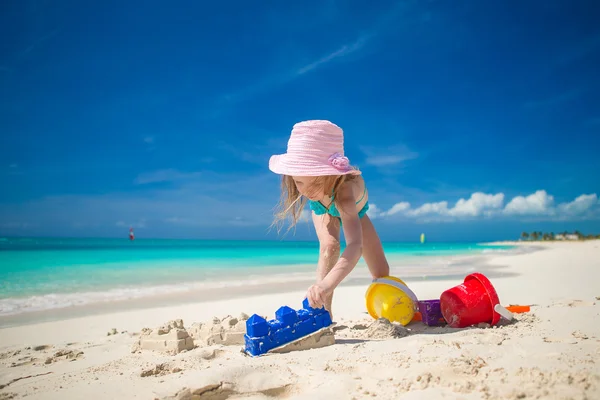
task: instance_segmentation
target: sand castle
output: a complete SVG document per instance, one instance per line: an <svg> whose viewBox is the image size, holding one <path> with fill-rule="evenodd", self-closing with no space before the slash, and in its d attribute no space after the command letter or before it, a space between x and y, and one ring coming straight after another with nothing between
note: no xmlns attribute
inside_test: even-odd
<svg viewBox="0 0 600 400"><path fill-rule="evenodd" d="M242 345L244 342L244 335L246 332L246 325L245 321L249 318L245 313L241 313L239 317L236 318L229 315L222 319L214 316L211 322L201 323L203 322L195 323L187 330L193 339L195 344L199 346L209 346L218 344L223 345Z"/></svg>
<svg viewBox="0 0 600 400"><path fill-rule="evenodd" d="M186 329L182 319L173 320L155 329L145 328L141 331L139 338L134 344L132 348L133 353L144 350L157 351L163 352L169 354L177 354L183 351L191 350L196 347L200 347L216 345L242 345L244 342L244 335L246 331L246 326L245 322L248 318L248 315L242 313L236 318L229 315L221 319L215 316L211 322L199 322Z"/></svg>
<svg viewBox="0 0 600 400"><path fill-rule="evenodd" d="M177 319L169 322L153 330L148 328L143 329L138 340L134 344L132 348L132 353L144 350L148 350L164 352L170 354L177 354L185 350L190 350L194 348L194 341L187 331L184 327L183 320Z"/></svg>

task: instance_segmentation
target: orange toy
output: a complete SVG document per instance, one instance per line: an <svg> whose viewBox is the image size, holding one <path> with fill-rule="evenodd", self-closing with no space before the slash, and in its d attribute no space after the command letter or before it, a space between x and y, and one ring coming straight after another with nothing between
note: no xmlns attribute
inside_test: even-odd
<svg viewBox="0 0 600 400"><path fill-rule="evenodd" d="M513 313L525 313L530 311L530 306L524 305L511 305L505 308L507 309L507 310Z"/></svg>

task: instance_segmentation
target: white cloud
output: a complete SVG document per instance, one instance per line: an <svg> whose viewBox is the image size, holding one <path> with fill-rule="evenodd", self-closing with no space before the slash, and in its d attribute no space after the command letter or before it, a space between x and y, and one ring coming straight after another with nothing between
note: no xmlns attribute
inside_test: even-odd
<svg viewBox="0 0 600 400"><path fill-rule="evenodd" d="M504 210L505 214L520 215L541 215L548 214L552 207L554 202L554 197L550 195L544 190L539 190L527 197L521 196L514 197L506 206Z"/></svg>
<svg viewBox="0 0 600 400"><path fill-rule="evenodd" d="M385 148L377 149L372 147L362 146L361 149L365 156L365 164L377 167L383 167L397 165L409 160L415 159L418 157L418 153L410 150L404 145L398 145L394 146L390 146Z"/></svg>
<svg viewBox="0 0 600 400"><path fill-rule="evenodd" d="M382 211L376 204L372 203L369 205L369 209L367 210L367 214L371 219L375 219L381 216Z"/></svg>
<svg viewBox="0 0 600 400"><path fill-rule="evenodd" d="M136 222L127 223L121 220L116 222L115 226L125 228L146 228L146 220L147 219L143 218Z"/></svg>
<svg viewBox="0 0 600 400"><path fill-rule="evenodd" d="M560 204L558 207L559 213L570 216L580 215L584 214L595 207L596 205L600 205L600 202L597 194L593 193L588 195L587 194L583 194L579 196L574 200L572 202Z"/></svg>
<svg viewBox="0 0 600 400"><path fill-rule="evenodd" d="M435 215L446 216L449 214L448 203L447 201L440 201L442 202L430 203L426 203L422 205L416 209L406 209L405 214L410 216L417 217L429 215Z"/></svg>
<svg viewBox="0 0 600 400"><path fill-rule="evenodd" d="M391 207L389 210L385 211L380 208L374 203L370 203L369 208L367 215L372 219L380 218L397 214L403 214L406 210L410 209L410 204L407 202L400 202Z"/></svg>
<svg viewBox="0 0 600 400"><path fill-rule="evenodd" d="M344 45L338 49L309 64L304 66L296 71L296 76L302 75L336 59L347 56L363 48L367 41L369 36L361 36L354 42L350 44Z"/></svg>
<svg viewBox="0 0 600 400"><path fill-rule="evenodd" d="M502 208L504 199L504 193L492 194L488 194L480 192L476 192L471 195L469 199L460 198L455 204L454 207L450 208L448 201L443 201L431 203L426 203L415 209L411 209L410 204L406 202L396 203L389 211L385 212L385 215L403 214L404 215L414 217L431 216L454 217L458 218L463 217L475 217L485 215L490 215L494 212Z"/></svg>
<svg viewBox="0 0 600 400"><path fill-rule="evenodd" d="M459 217L462 216L471 216L473 217L483 215L490 215L497 210L502 209L504 201L504 193L499 193L494 195L477 192L472 194L468 200L462 199L458 200L454 207L449 212L450 215Z"/></svg>
<svg viewBox="0 0 600 400"><path fill-rule="evenodd" d="M164 220L166 222L171 224L180 225L193 225L194 221L186 218L183 218L175 216L173 217L169 217Z"/></svg>
<svg viewBox="0 0 600 400"><path fill-rule="evenodd" d="M401 202L394 204L388 211L382 212L381 211L381 216L388 216L400 213L402 213L410 209L410 203L406 202Z"/></svg>
<svg viewBox="0 0 600 400"><path fill-rule="evenodd" d="M15 169L19 166L15 163L11 164L9 166L10 169Z"/></svg>
<svg viewBox="0 0 600 400"><path fill-rule="evenodd" d="M255 224L251 221L249 221L245 218L240 216L237 216L233 218L226 221L227 224L237 226L243 227L244 226L251 226Z"/></svg>
<svg viewBox="0 0 600 400"><path fill-rule="evenodd" d="M378 156L368 156L365 160L366 164L380 167L385 166L396 165L407 159L403 157L398 155L380 155Z"/></svg>
<svg viewBox="0 0 600 400"><path fill-rule="evenodd" d="M527 196L516 196L504 206L505 195L503 193L489 194L478 192L473 193L469 199L460 198L450 209L448 201L425 203L416 208L412 208L409 202L402 202L395 204L388 210L384 211L377 208L374 214L377 218L395 216L418 219L423 222L444 221L453 221L463 219L498 217L502 216L509 217L537 217L550 220L580 219L600 217L600 201L595 193L581 195L572 201L554 206L554 197L543 190L539 190Z"/></svg>
<svg viewBox="0 0 600 400"><path fill-rule="evenodd" d="M144 137L143 141L148 144L153 144L155 140L156 139L152 136L148 136Z"/></svg>
<svg viewBox="0 0 600 400"><path fill-rule="evenodd" d="M370 203L369 205L369 209L367 211L367 215L372 219L379 218L383 216L383 210L380 208L376 206L378 205L374 203Z"/></svg>
<svg viewBox="0 0 600 400"><path fill-rule="evenodd" d="M141 185L153 183L168 182L187 180L199 177L202 174L199 172L182 172L178 170L174 169L163 169L165 170L160 170L143 173L139 175L133 182L137 185Z"/></svg>

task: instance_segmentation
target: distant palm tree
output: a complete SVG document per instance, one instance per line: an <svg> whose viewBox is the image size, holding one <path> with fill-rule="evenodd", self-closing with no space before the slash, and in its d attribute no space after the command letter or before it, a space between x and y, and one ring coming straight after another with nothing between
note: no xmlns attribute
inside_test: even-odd
<svg viewBox="0 0 600 400"><path fill-rule="evenodd" d="M538 232L535 231L531 233L531 236L534 241L537 240L538 240Z"/></svg>
<svg viewBox="0 0 600 400"><path fill-rule="evenodd" d="M521 237L523 240L527 240L529 238L529 234L526 232L522 232Z"/></svg>

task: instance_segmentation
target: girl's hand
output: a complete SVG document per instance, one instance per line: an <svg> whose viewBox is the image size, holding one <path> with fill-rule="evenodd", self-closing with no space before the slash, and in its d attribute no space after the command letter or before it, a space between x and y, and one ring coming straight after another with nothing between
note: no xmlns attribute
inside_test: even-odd
<svg viewBox="0 0 600 400"><path fill-rule="evenodd" d="M327 290L321 284L317 283L309 287L306 296L308 300L310 307L317 309L323 307L326 301Z"/></svg>

